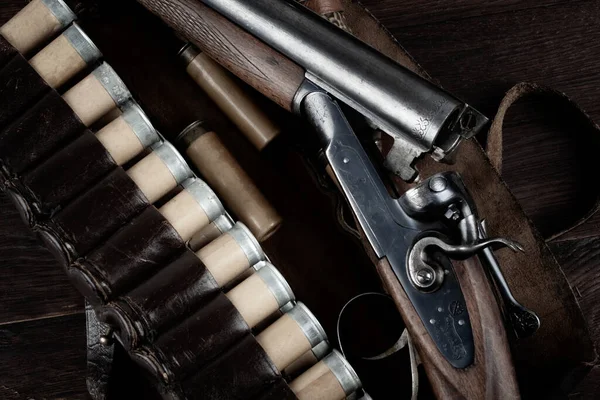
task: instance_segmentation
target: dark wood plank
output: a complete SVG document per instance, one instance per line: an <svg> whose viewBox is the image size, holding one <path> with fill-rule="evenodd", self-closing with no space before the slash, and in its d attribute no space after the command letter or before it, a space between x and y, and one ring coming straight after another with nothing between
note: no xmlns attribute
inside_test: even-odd
<svg viewBox="0 0 600 400"><path fill-rule="evenodd" d="M7 21L19 11L27 4L27 0L12 0L10 1L4 1L0 8L0 24L3 24Z"/></svg>
<svg viewBox="0 0 600 400"><path fill-rule="evenodd" d="M597 348L600 347L600 268L600 237L584 239L564 241L552 243L551 248L568 277L588 323L592 336L596 343ZM596 364L590 372L577 386L568 398L576 400L588 400L596 399L600 390L600 366Z"/></svg>
<svg viewBox="0 0 600 400"><path fill-rule="evenodd" d="M399 27L405 27L446 22L444 21L463 19L474 17L486 17L493 14L508 12L512 13L525 10L536 12L536 8L544 7L567 2L563 0L544 0L540 1L530 0L490 0L486 1L470 0L455 0L451 2L443 0L410 0L406 1L388 0L363 0L362 3L381 20L388 29L395 29Z"/></svg>
<svg viewBox="0 0 600 400"><path fill-rule="evenodd" d="M83 311L83 305L82 298L71 285L68 281L64 272L48 251L41 245L33 234L23 223L14 207L5 195L0 195L0 262L2 266L0 270L0 325L16 321L36 319L51 316L79 313Z"/></svg>
<svg viewBox="0 0 600 400"><path fill-rule="evenodd" d="M55 399L59 398L76 399L87 399L87 392L85 382L86 355L85 350L85 318L82 314L0 326L0 399Z"/></svg>
<svg viewBox="0 0 600 400"><path fill-rule="evenodd" d="M562 2L542 8L447 20L439 23L407 27L393 22L400 16L411 12L410 3L398 2L393 14L373 12L399 41L426 70L449 90L481 108L489 115L493 115L499 100L507 89L517 82L534 81L549 85L571 94L583 107L594 115L599 115L600 109L594 91L588 89L596 87L600 78L597 68L597 61L600 56L600 28L597 23L600 7L599 2ZM420 8L436 5L437 1L422 1Z"/></svg>
<svg viewBox="0 0 600 400"><path fill-rule="evenodd" d="M559 238L556 240L563 240L584 239L592 237L596 237L600 231L600 213L596 213L594 216L580 226L575 228L571 231L564 237Z"/></svg>

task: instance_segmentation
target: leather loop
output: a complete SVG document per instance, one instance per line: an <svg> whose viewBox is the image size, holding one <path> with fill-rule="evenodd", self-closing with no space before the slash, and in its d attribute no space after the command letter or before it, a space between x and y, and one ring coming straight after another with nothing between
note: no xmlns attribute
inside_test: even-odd
<svg viewBox="0 0 600 400"><path fill-rule="evenodd" d="M79 266L87 273L91 275L101 286L95 290L104 295L102 302L109 301L142 283L160 269L185 248L185 244L173 227L169 224L155 207L149 206L138 216L128 223L103 244L88 255L85 259L78 262Z"/></svg>
<svg viewBox="0 0 600 400"><path fill-rule="evenodd" d="M490 129L487 142L486 152L492 164L499 174L502 174L503 154L503 142L504 138L503 131L504 123L507 114L512 105L523 98L535 96L542 96L548 100L564 106L587 122L592 135L600 137L600 128L579 105L565 94L554 89L533 83L519 83L510 89L506 94L501 103ZM598 212L600 208L600 191L598 191L594 205L580 218L570 226L555 233L546 238L548 242L564 235L582 225ZM582 136L578 133L578 137Z"/></svg>
<svg viewBox="0 0 600 400"><path fill-rule="evenodd" d="M18 54L18 51L0 34L0 68L4 67L10 60Z"/></svg>
<svg viewBox="0 0 600 400"><path fill-rule="evenodd" d="M53 218L49 223L60 234L63 241L71 243L76 252L76 256L83 256L103 242L134 217L142 212L145 208L149 206L148 201L141 191L122 168L117 168L95 186L73 201Z"/></svg>
<svg viewBox="0 0 600 400"><path fill-rule="evenodd" d="M85 127L73 111L57 92L52 90L15 121L10 126L0 133L0 158L5 169L12 173L21 173L55 152L64 143L85 130Z"/></svg>
<svg viewBox="0 0 600 400"><path fill-rule="evenodd" d="M234 400L251 399L278 384L281 380L280 373L270 360L260 345L252 335L247 335L233 347L205 367L198 374L181 383L181 388L189 399ZM282 400L290 398L286 397Z"/></svg>
<svg viewBox="0 0 600 400"><path fill-rule="evenodd" d="M0 70L0 104L2 104L2 113L0 113L0 127L5 127L16 118L42 97L44 93L51 89L23 56L17 55Z"/></svg>
<svg viewBox="0 0 600 400"><path fill-rule="evenodd" d="M237 310L224 294L221 294L177 326L159 337L155 342L141 352L152 353L161 367L146 368L149 372L161 370L168 375L167 382L176 382L200 370L203 366L212 361L219 358L221 354L245 336L250 333L250 329Z"/></svg>
<svg viewBox="0 0 600 400"><path fill-rule="evenodd" d="M37 204L36 208L43 214L50 214L57 209L94 184L117 166L108 152L91 131L87 130L81 136L33 170L25 174L23 178L23 183L27 191Z"/></svg>
<svg viewBox="0 0 600 400"><path fill-rule="evenodd" d="M143 339L150 344L162 333L176 326L191 314L197 311L220 292L220 288L210 273L193 252L188 249L186 251L152 277L127 293L100 309L99 314L99 319L116 327L121 341L125 348L130 349L137 347Z"/></svg>

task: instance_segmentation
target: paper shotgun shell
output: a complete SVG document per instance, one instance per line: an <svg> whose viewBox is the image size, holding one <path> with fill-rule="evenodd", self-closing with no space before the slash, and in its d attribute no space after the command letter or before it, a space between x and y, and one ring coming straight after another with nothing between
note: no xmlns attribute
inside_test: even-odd
<svg viewBox="0 0 600 400"><path fill-rule="evenodd" d="M250 141L259 151L265 148L274 138L278 136L281 130L257 105L244 89L235 81L230 73L207 55L201 52L192 45L188 43L179 53L188 73Z"/></svg>
<svg viewBox="0 0 600 400"><path fill-rule="evenodd" d="M110 111L117 107L121 107L131 100L131 94L123 82L112 68L106 63L102 63L89 75L64 94L63 98L69 105L85 125L89 127Z"/></svg>
<svg viewBox="0 0 600 400"><path fill-rule="evenodd" d="M176 187L177 186L193 176L193 174L186 162L176 149L169 142L165 142L154 149L154 151L130 168L127 172L129 176L137 185L147 198L150 203L154 203Z"/></svg>
<svg viewBox="0 0 600 400"><path fill-rule="evenodd" d="M206 246L223 234L233 228L234 222L229 215L225 214L218 217L210 224L192 236L188 244L191 250L195 252Z"/></svg>
<svg viewBox="0 0 600 400"><path fill-rule="evenodd" d="M226 286L230 282L246 270L261 261L265 261L265 255L260 245L256 239L244 224L237 222L233 228L198 251L196 254L211 273L216 282L222 287Z"/></svg>
<svg viewBox="0 0 600 400"><path fill-rule="evenodd" d="M87 67L94 64L102 55L100 51L91 40L75 22L69 28L32 58L30 63L42 78L54 89L58 89L76 75Z"/></svg>
<svg viewBox="0 0 600 400"><path fill-rule="evenodd" d="M299 400L342 400L353 394L361 388L362 384L357 374L344 357L336 349L321 361L290 383L290 387L294 392Z"/></svg>
<svg viewBox="0 0 600 400"><path fill-rule="evenodd" d="M161 214L166 218L180 235L184 241L188 241L193 235L203 229L220 216L225 213L223 206L217 196L207 184L198 178L192 178L183 183L184 190L179 193L162 207L160 209Z"/></svg>
<svg viewBox="0 0 600 400"><path fill-rule="evenodd" d="M289 311L281 317L257 336L257 340L261 345L279 371L283 371L304 354L319 344L327 339L326 333L317 319L308 309L304 304L298 303L293 309Z"/></svg>
<svg viewBox="0 0 600 400"><path fill-rule="evenodd" d="M282 218L264 196L221 141L216 133L209 130L198 121L192 124L181 133L177 140L180 146L185 149L186 154L202 175L232 212L248 227L260 242L265 241L279 229L282 223Z"/></svg>
<svg viewBox="0 0 600 400"><path fill-rule="evenodd" d="M328 354L332 351L328 341L323 341L312 349L304 354L299 358L295 361L283 371L287 376L295 376L311 367L324 358Z"/></svg>
<svg viewBox="0 0 600 400"><path fill-rule="evenodd" d="M287 281L274 266L269 263L265 263L260 269L231 290L226 295L240 313L251 329L265 320L273 313L291 301L295 300L293 292Z"/></svg>
<svg viewBox="0 0 600 400"><path fill-rule="evenodd" d="M42 45L57 33L66 27L77 18L74 12L61 0L33 0L18 13L0 28L0 34L21 53L25 55Z"/></svg>
<svg viewBox="0 0 600 400"><path fill-rule="evenodd" d="M141 108L135 102L131 101L123 109L123 113L95 134L96 136L104 146L118 165L123 165L131 160L145 149L159 142L161 138Z"/></svg>

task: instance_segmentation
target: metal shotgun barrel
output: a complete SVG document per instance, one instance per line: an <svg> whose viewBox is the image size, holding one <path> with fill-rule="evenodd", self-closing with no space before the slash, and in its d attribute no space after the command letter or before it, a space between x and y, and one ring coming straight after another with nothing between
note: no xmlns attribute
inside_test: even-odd
<svg viewBox="0 0 600 400"><path fill-rule="evenodd" d="M482 114L450 94L392 60L353 36L333 25L293 0L201 0L207 5L298 64L306 70L306 78L314 84L361 113L380 128L404 144L411 165L414 158L431 151L437 160L444 160L455 150L463 138L468 138L479 132L488 121ZM300 87L294 105L298 112L305 92Z"/></svg>

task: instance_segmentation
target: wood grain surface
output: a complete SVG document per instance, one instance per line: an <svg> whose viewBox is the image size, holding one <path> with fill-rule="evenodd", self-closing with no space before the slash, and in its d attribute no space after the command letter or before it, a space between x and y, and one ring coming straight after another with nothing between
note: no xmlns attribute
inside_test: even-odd
<svg viewBox="0 0 600 400"><path fill-rule="evenodd" d="M0 380L0 398L7 399L80 398L85 398L85 372L86 362L84 349L86 344L85 335L85 316L80 314L63 317L54 317L0 326L0 368L2 372Z"/></svg>
<svg viewBox="0 0 600 400"><path fill-rule="evenodd" d="M144 25L154 21L133 1L106 0L112 24L104 24L101 19L86 21L84 27L144 106L151 109L153 121L164 134L173 135L194 119L206 116L220 131L235 132L222 138L287 221L281 233L267 243L297 294L323 321L328 332L335 329L335 315L350 295L379 288L373 271L362 271L355 265L367 265L368 260L347 237L328 246L322 238L345 236L336 224L329 197L320 191L304 170L301 159L293 153L257 155L250 143L245 143L214 107L187 79L174 56L180 44L165 28L145 32ZM491 116L503 95L512 85L521 81L535 81L567 92L596 119L600 120L599 86L600 82L600 4L594 1L525 0L460 1L422 0L362 0L363 4L373 12L422 66L445 87ZM0 399L85 398L85 351L83 303L49 253L44 250L22 223L6 197L0 198L0 325ZM588 206L597 190L589 181L595 174L594 148L582 143L581 138L536 123L536 118L526 121L517 118L507 121L504 176L531 219L546 234L570 223L573 209ZM600 216L570 234L551 246L579 297L579 301L600 345L600 312ZM398 389L398 381L406 382L405 352L378 365L361 362L356 366L375 399L385 399L386 390L395 389L403 397L411 392L405 384ZM573 393L572 399L594 399L598 395L600 376L597 367ZM5 0L0 3L0 24L26 4L27 0ZM285 196L298 197L296 186L303 189L302 195L312 200L300 209L301 201L282 201L277 194L283 188ZM287 254L296 254L305 269L294 269L284 263ZM186 103L165 101L157 108L152 101L156 97L192 99ZM286 239L294 235L305 238L309 252ZM136 44L144 36L155 43L154 48L141 50ZM536 102L522 105L540 112L538 121L549 113ZM127 29L127 35L110 34L116 25ZM169 86L160 76L171 76L180 84ZM341 270L348 285L337 284ZM341 263L337 270L324 265ZM317 236L310 226L321 227ZM317 265L310 262L317 257L322 261ZM121 46L111 46L118 37ZM277 169L288 170L284 176ZM377 329L367 332L377 336ZM561 110L550 110L556 116Z"/></svg>

